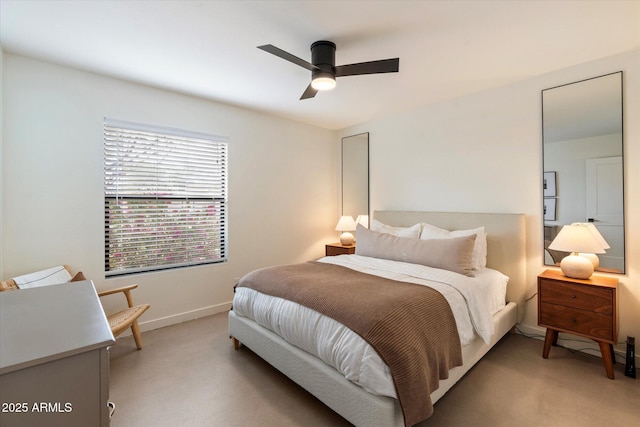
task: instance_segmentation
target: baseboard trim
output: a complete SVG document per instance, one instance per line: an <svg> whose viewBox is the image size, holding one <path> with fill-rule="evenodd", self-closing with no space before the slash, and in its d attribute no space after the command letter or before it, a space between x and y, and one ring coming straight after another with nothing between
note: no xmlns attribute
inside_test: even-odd
<svg viewBox="0 0 640 427"><path fill-rule="evenodd" d="M196 319L203 317L212 315L231 310L231 302L219 304L210 306L159 318L146 321L139 322L140 332L144 332L169 326ZM127 336L131 335L131 331L129 328L127 331L123 332L121 336Z"/></svg>
<svg viewBox="0 0 640 427"><path fill-rule="evenodd" d="M581 352L598 357L601 357L599 346L595 341L571 334L560 333L558 337L558 346ZM516 325L516 333L532 338L538 339L544 341L546 332L546 328L521 324ZM614 351L616 359L616 363L624 365L626 362L626 341L619 342L614 348ZM636 366L639 366L640 358L636 355ZM539 353L542 355L542 345Z"/></svg>

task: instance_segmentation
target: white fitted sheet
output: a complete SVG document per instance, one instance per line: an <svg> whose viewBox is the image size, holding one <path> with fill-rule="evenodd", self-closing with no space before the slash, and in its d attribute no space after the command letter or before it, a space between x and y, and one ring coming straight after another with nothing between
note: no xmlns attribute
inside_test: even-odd
<svg viewBox="0 0 640 427"><path fill-rule="evenodd" d="M233 309L236 314L252 319L262 326L274 332L290 343L314 355L337 370L348 379L371 393L396 398L395 390L389 369L372 347L358 335L340 323L315 311L290 301L265 295L246 287L238 287L234 296ZM335 264L387 278L429 286L441 292L450 304L456 321L462 345L466 345L478 336L487 344L495 328L490 316L504 307L507 277L495 270L485 269L479 272L472 278L444 270L418 265L354 255L321 258L319 262Z"/></svg>

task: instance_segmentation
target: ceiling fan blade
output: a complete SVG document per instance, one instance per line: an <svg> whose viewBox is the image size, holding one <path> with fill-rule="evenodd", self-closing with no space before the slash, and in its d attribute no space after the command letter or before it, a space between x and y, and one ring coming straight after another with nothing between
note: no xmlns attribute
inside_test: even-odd
<svg viewBox="0 0 640 427"><path fill-rule="evenodd" d="M300 99L300 100L312 98L316 95L317 91L317 90L312 87L310 83L302 95Z"/></svg>
<svg viewBox="0 0 640 427"><path fill-rule="evenodd" d="M319 68L310 63L287 52L272 45L269 44L267 45L258 46L258 48L279 57L302 67L310 71L318 69Z"/></svg>
<svg viewBox="0 0 640 427"><path fill-rule="evenodd" d="M399 71L399 58L395 58L391 59L381 60L343 65L335 67L335 73L336 77L369 74L397 72Z"/></svg>

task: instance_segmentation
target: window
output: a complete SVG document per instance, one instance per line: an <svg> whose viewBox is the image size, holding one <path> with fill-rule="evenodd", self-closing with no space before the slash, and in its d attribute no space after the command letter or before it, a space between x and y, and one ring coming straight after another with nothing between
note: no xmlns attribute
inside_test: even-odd
<svg viewBox="0 0 640 427"><path fill-rule="evenodd" d="M125 122L104 118L105 236L105 271L107 276L226 261L227 189L227 138L173 129L156 127Z"/></svg>

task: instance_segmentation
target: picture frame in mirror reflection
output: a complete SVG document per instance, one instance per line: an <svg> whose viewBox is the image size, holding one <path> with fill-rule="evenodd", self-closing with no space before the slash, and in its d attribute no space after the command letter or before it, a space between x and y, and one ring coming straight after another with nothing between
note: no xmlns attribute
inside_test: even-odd
<svg viewBox="0 0 640 427"><path fill-rule="evenodd" d="M555 221L557 216L557 198L544 198L544 221Z"/></svg>
<svg viewBox="0 0 640 427"><path fill-rule="evenodd" d="M557 195L556 176L556 172L544 172L543 181L543 192L545 198L550 197L556 197Z"/></svg>

